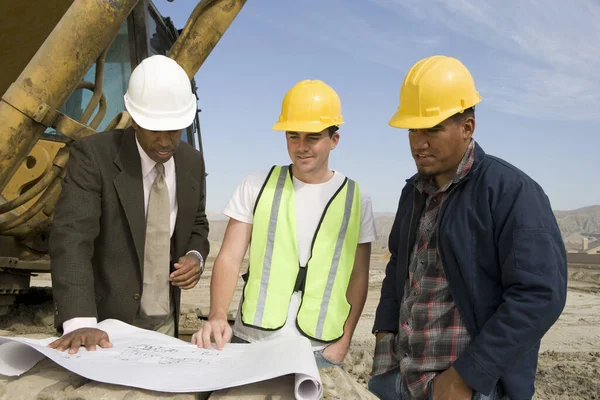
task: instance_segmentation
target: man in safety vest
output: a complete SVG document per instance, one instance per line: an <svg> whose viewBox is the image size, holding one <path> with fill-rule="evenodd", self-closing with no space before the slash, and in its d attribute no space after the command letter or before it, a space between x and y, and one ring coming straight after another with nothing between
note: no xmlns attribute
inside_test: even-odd
<svg viewBox="0 0 600 400"><path fill-rule="evenodd" d="M211 284L211 306L208 322L193 337L191 342L209 349L212 337L220 350L226 342L256 342L289 335L303 335L311 339L318 367L341 365L349 348L351 339L367 296L371 243L377 237L370 199L356 182L329 168L329 154L338 144L340 136L337 130L343 122L340 100L336 92L320 80L303 80L290 89L283 100L280 118L272 129L285 132L291 165L275 166L268 170L248 175L236 189L224 212L230 219L220 251L214 263ZM250 245L248 272L244 276L245 284L233 332L227 321L227 312L235 290L241 264Z"/></svg>
<svg viewBox="0 0 600 400"><path fill-rule="evenodd" d="M389 122L391 126L408 130L410 148L418 173L409 179L402 192L389 241L390 257L382 287L373 330L376 335L376 347L369 389L381 399L408 400L483 400L530 399L534 394L534 385L540 340L561 314L566 300L567 263L564 244L548 199L542 188L530 177L505 161L486 154L473 138L475 127L475 105L482 101L470 72L458 59L444 56L432 56L417 62L408 72L402 86L398 111Z"/></svg>

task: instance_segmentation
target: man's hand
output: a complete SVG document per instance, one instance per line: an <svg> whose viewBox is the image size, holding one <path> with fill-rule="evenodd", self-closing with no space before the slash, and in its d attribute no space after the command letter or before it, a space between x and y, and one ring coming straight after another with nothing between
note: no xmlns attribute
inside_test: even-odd
<svg viewBox="0 0 600 400"><path fill-rule="evenodd" d="M183 289L191 289L197 284L200 278L200 272L201 270L198 258L190 254L180 257L178 263L173 264L176 270L170 274L169 278L173 285L181 287Z"/></svg>
<svg viewBox="0 0 600 400"><path fill-rule="evenodd" d="M472 388L465 382L457 371L452 367L451 367L433 379L433 400L471 400L473 393Z"/></svg>
<svg viewBox="0 0 600 400"><path fill-rule="evenodd" d="M343 364L344 360L350 346L341 340L339 340L336 342L331 344L324 349L322 353L323 357L331 361L336 363Z"/></svg>
<svg viewBox="0 0 600 400"><path fill-rule="evenodd" d="M96 344L103 348L111 348L112 344L107 333L101 330L94 328L80 328L65 335L49 344L48 347L62 351L63 351L70 347L69 354L76 354L81 346L85 346L88 351L96 351Z"/></svg>
<svg viewBox="0 0 600 400"><path fill-rule="evenodd" d="M197 345L197 347L209 349L211 348L211 336L213 337L218 350L222 350L225 343L229 342L232 336L232 330L226 318L214 318L207 321L201 329L192 336L191 343Z"/></svg>

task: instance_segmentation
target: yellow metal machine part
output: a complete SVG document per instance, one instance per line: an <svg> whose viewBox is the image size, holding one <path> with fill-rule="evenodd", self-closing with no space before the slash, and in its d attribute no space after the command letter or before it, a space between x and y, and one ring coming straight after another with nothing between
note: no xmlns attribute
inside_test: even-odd
<svg viewBox="0 0 600 400"><path fill-rule="evenodd" d="M186 71L190 79L194 76L217 44L225 32L241 10L247 0L203 0L198 3L188 20L180 36L173 46L168 56L176 60Z"/></svg>
<svg viewBox="0 0 600 400"><path fill-rule="evenodd" d="M95 133L106 112L106 100L102 91L104 58L111 43L138 0L29 0L25 2L0 2L0 24L3 28L0 44L0 50L4 56L0 63L0 93L4 93L0 102L0 280L6 282L6 272L49 271L47 249L35 243L48 234L51 225L54 206L60 192L60 185L68 159L68 149L72 141ZM192 78L196 73L240 11L247 0L200 0L168 55L177 61ZM87 89L94 93L78 122L58 111L76 89ZM127 126L130 121L126 111L117 115L106 129ZM63 135L64 143L42 139L42 135L50 126ZM94 83L82 82L83 77L96 62L96 79ZM11 293L10 289L4 289L0 283L0 293Z"/></svg>

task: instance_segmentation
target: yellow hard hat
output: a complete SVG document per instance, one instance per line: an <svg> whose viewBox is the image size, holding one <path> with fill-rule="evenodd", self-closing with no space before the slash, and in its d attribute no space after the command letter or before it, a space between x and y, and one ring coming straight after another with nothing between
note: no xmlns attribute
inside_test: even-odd
<svg viewBox="0 0 600 400"><path fill-rule="evenodd" d="M471 73L460 61L452 57L440 56L431 56L417 62L409 71L406 76L400 91L400 104L396 113L388 123L393 127L409 129L424 129L434 127L451 116L475 105L481 101L481 97L477 91Z"/></svg>
<svg viewBox="0 0 600 400"><path fill-rule="evenodd" d="M302 80L293 86L286 94L282 103L281 112L279 119L273 126L273 130L284 131L307 132L319 132L331 126L343 124L343 117L341 113L341 102L337 93L329 86L322 81L318 80Z"/></svg>

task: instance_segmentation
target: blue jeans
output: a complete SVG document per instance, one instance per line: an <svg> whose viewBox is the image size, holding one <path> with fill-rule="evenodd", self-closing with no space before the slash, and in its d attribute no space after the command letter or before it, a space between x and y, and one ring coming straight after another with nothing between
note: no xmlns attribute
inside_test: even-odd
<svg viewBox="0 0 600 400"><path fill-rule="evenodd" d="M322 355L323 350L318 350L320 351L313 351L314 355L317 366L319 369L324 368L334 367L338 367L343 369L343 364L332 361L326 358Z"/></svg>
<svg viewBox="0 0 600 400"><path fill-rule="evenodd" d="M398 368L379 375L371 377L368 383L368 390L380 399L383 400L409 400L408 392L403 383L400 374L399 368ZM502 394L502 389L497 386L489 396L484 395L474 391L472 398L474 400L510 400L507 396ZM431 385L433 381L430 381L430 392L431 390ZM432 397L428 397L428 400L432 400Z"/></svg>
<svg viewBox="0 0 600 400"><path fill-rule="evenodd" d="M370 378L368 382L368 390L381 400L401 400L408 399L408 395L403 392L404 386L403 388L402 380L400 375L399 368L398 368L379 375L377 375Z"/></svg>

